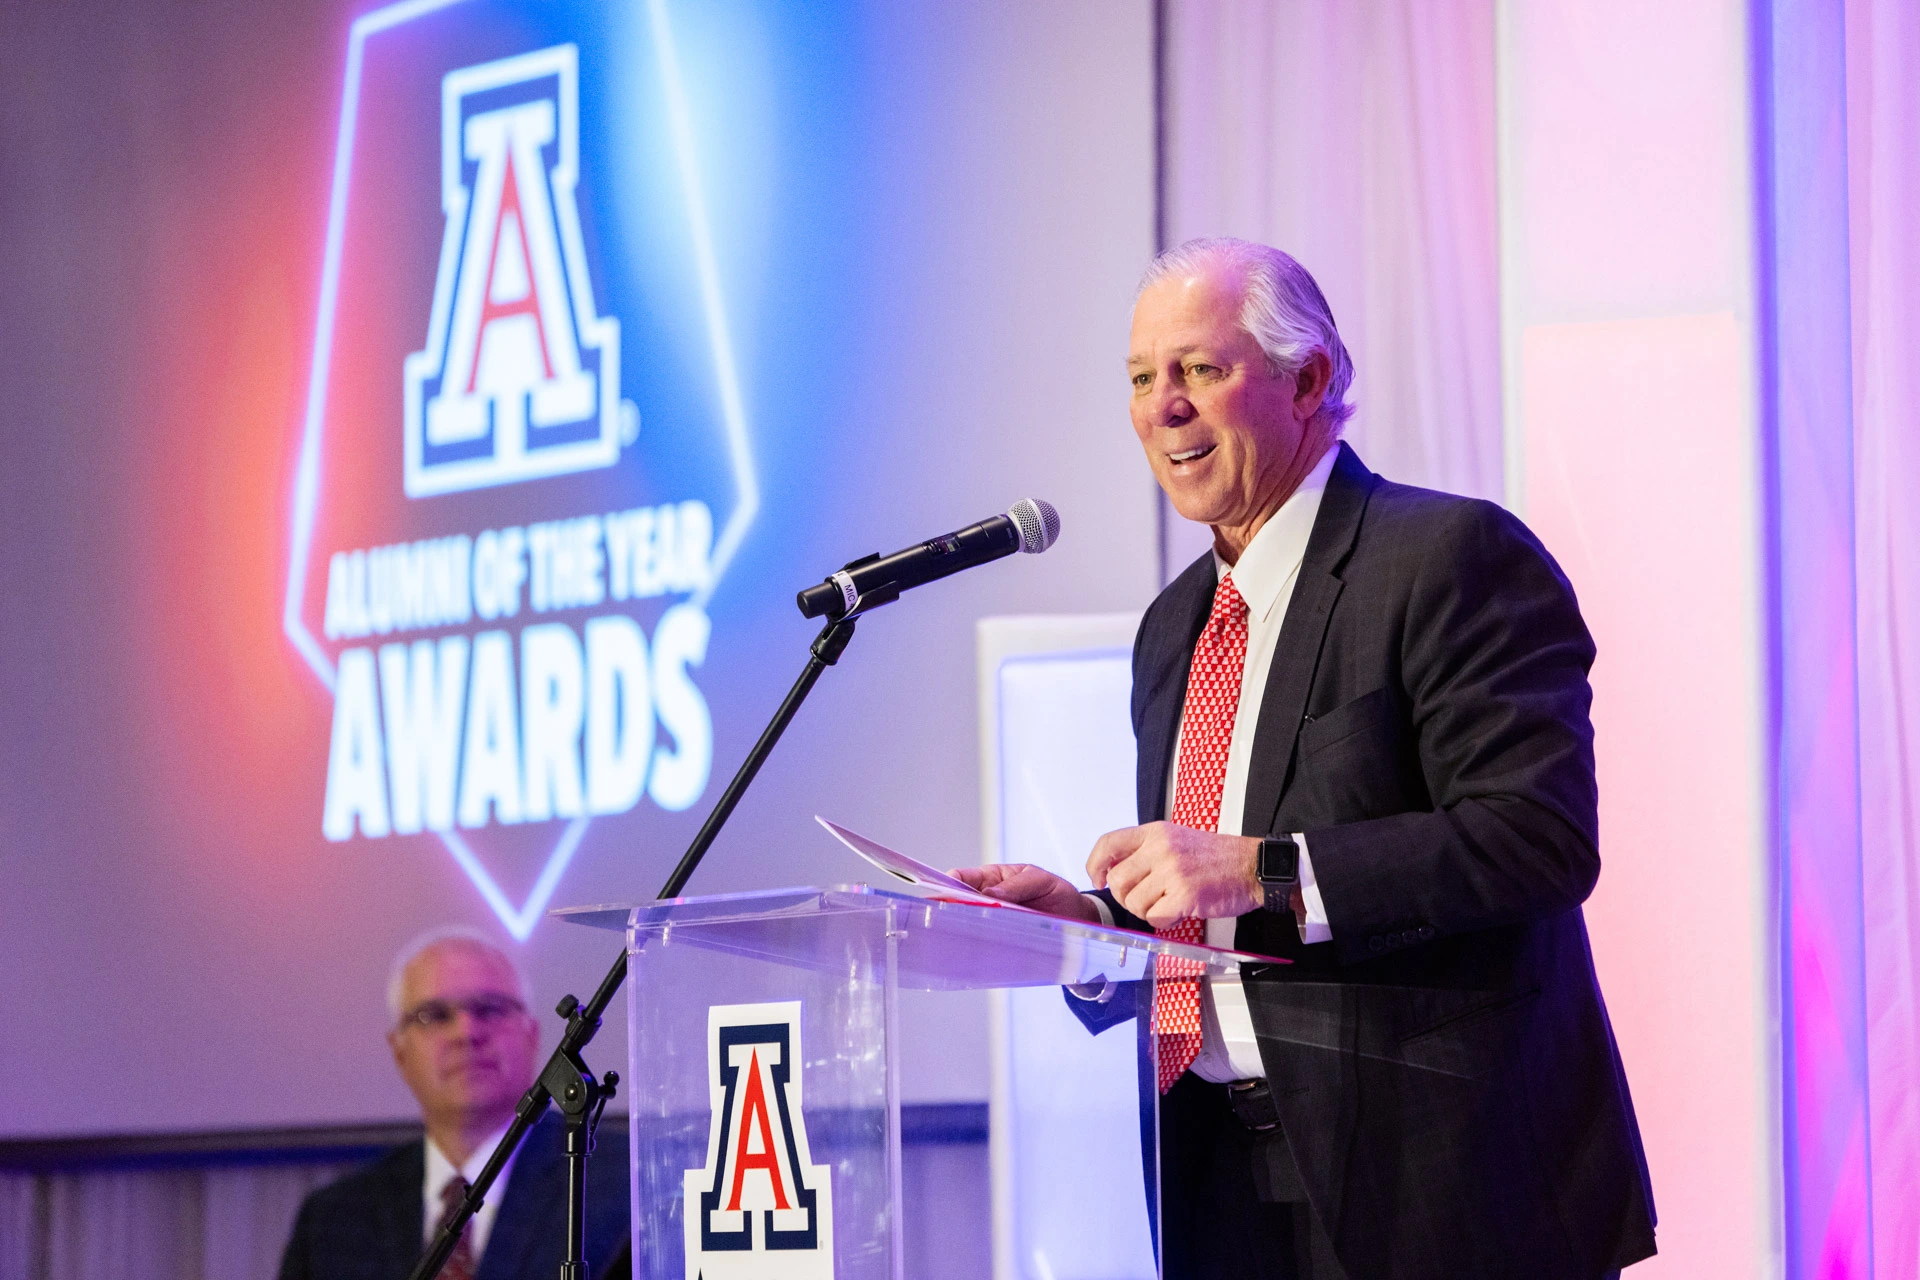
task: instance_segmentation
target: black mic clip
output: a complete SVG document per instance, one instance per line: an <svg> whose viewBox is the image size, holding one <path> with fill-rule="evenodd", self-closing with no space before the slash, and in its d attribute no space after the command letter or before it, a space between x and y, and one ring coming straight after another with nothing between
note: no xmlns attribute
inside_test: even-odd
<svg viewBox="0 0 1920 1280"><path fill-rule="evenodd" d="M841 615L841 619L849 621L867 612L898 600L902 591L898 586L889 584L854 596ZM880 553L875 552L858 558L842 566L841 573L846 573L881 559Z"/></svg>

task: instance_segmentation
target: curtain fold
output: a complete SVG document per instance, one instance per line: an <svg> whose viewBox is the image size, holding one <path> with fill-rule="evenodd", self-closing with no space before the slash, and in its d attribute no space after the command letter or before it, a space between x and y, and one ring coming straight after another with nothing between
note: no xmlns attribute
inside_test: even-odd
<svg viewBox="0 0 1920 1280"><path fill-rule="evenodd" d="M0 1176L0 1280L12 1280L38 1274L44 1269L36 1254L37 1235L36 1220L37 1195L33 1176Z"/></svg>
<svg viewBox="0 0 1920 1280"><path fill-rule="evenodd" d="M191 1173L124 1172L48 1178L49 1230L46 1254L48 1277L86 1276L96 1280L147 1280L151 1277L197 1277L202 1257L201 1178Z"/></svg>
<svg viewBox="0 0 1920 1280"><path fill-rule="evenodd" d="M1347 434L1371 466L1395 480L1496 499L1503 493L1492 0L1305 0L1281 5L1245 0L1168 0L1165 20L1163 222L1169 244L1204 235L1229 234L1276 245L1297 257L1320 281L1354 360L1356 414Z"/></svg>
<svg viewBox="0 0 1920 1280"><path fill-rule="evenodd" d="M64 1280L69 1276L95 1280L258 1280L275 1275L300 1202L309 1192L358 1166L356 1162L248 1164L199 1168L107 1169L44 1174L0 1174L0 1280Z"/></svg>
<svg viewBox="0 0 1920 1280"><path fill-rule="evenodd" d="M1920 221L1920 93L1912 69L1920 57L1920 12L1907 0L1847 0L1847 143L1855 449L1863 900L1875 1274L1884 1277L1920 1276L1920 793L1920 487Z"/></svg>

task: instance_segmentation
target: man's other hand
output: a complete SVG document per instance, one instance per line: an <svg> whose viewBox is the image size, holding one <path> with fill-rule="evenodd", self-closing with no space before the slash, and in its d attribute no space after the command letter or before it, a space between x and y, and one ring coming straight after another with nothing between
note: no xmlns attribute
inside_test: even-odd
<svg viewBox="0 0 1920 1280"><path fill-rule="evenodd" d="M1225 836L1161 821L1107 833L1097 841L1086 865L1094 886L1108 888L1127 911L1160 929L1187 918L1232 918L1261 908L1264 895L1257 877L1259 840L1249 837Z"/></svg>
<svg viewBox="0 0 1920 1280"><path fill-rule="evenodd" d="M950 873L977 891L997 899L1052 914L1094 923L1100 920L1098 908L1070 882L1042 868L1028 864L990 864L977 867L955 869Z"/></svg>

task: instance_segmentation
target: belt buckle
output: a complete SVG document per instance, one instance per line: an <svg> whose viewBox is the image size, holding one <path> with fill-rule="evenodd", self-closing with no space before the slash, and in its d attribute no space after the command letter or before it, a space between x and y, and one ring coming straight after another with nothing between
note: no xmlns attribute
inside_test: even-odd
<svg viewBox="0 0 1920 1280"><path fill-rule="evenodd" d="M1251 1132L1262 1133L1278 1128L1279 1119L1268 1082L1264 1077L1228 1083L1226 1087L1230 1105L1236 1117Z"/></svg>

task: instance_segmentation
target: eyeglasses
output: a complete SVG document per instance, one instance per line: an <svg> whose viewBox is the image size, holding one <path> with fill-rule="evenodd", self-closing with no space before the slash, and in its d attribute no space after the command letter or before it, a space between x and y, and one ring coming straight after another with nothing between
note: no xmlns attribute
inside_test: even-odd
<svg viewBox="0 0 1920 1280"><path fill-rule="evenodd" d="M486 994L463 1000L452 1001L433 999L422 1003L402 1016L401 1028L415 1027L434 1032L444 1031L452 1025L458 1013L464 1010L477 1026L493 1028L508 1018L525 1013L525 1006L518 999L498 994Z"/></svg>

